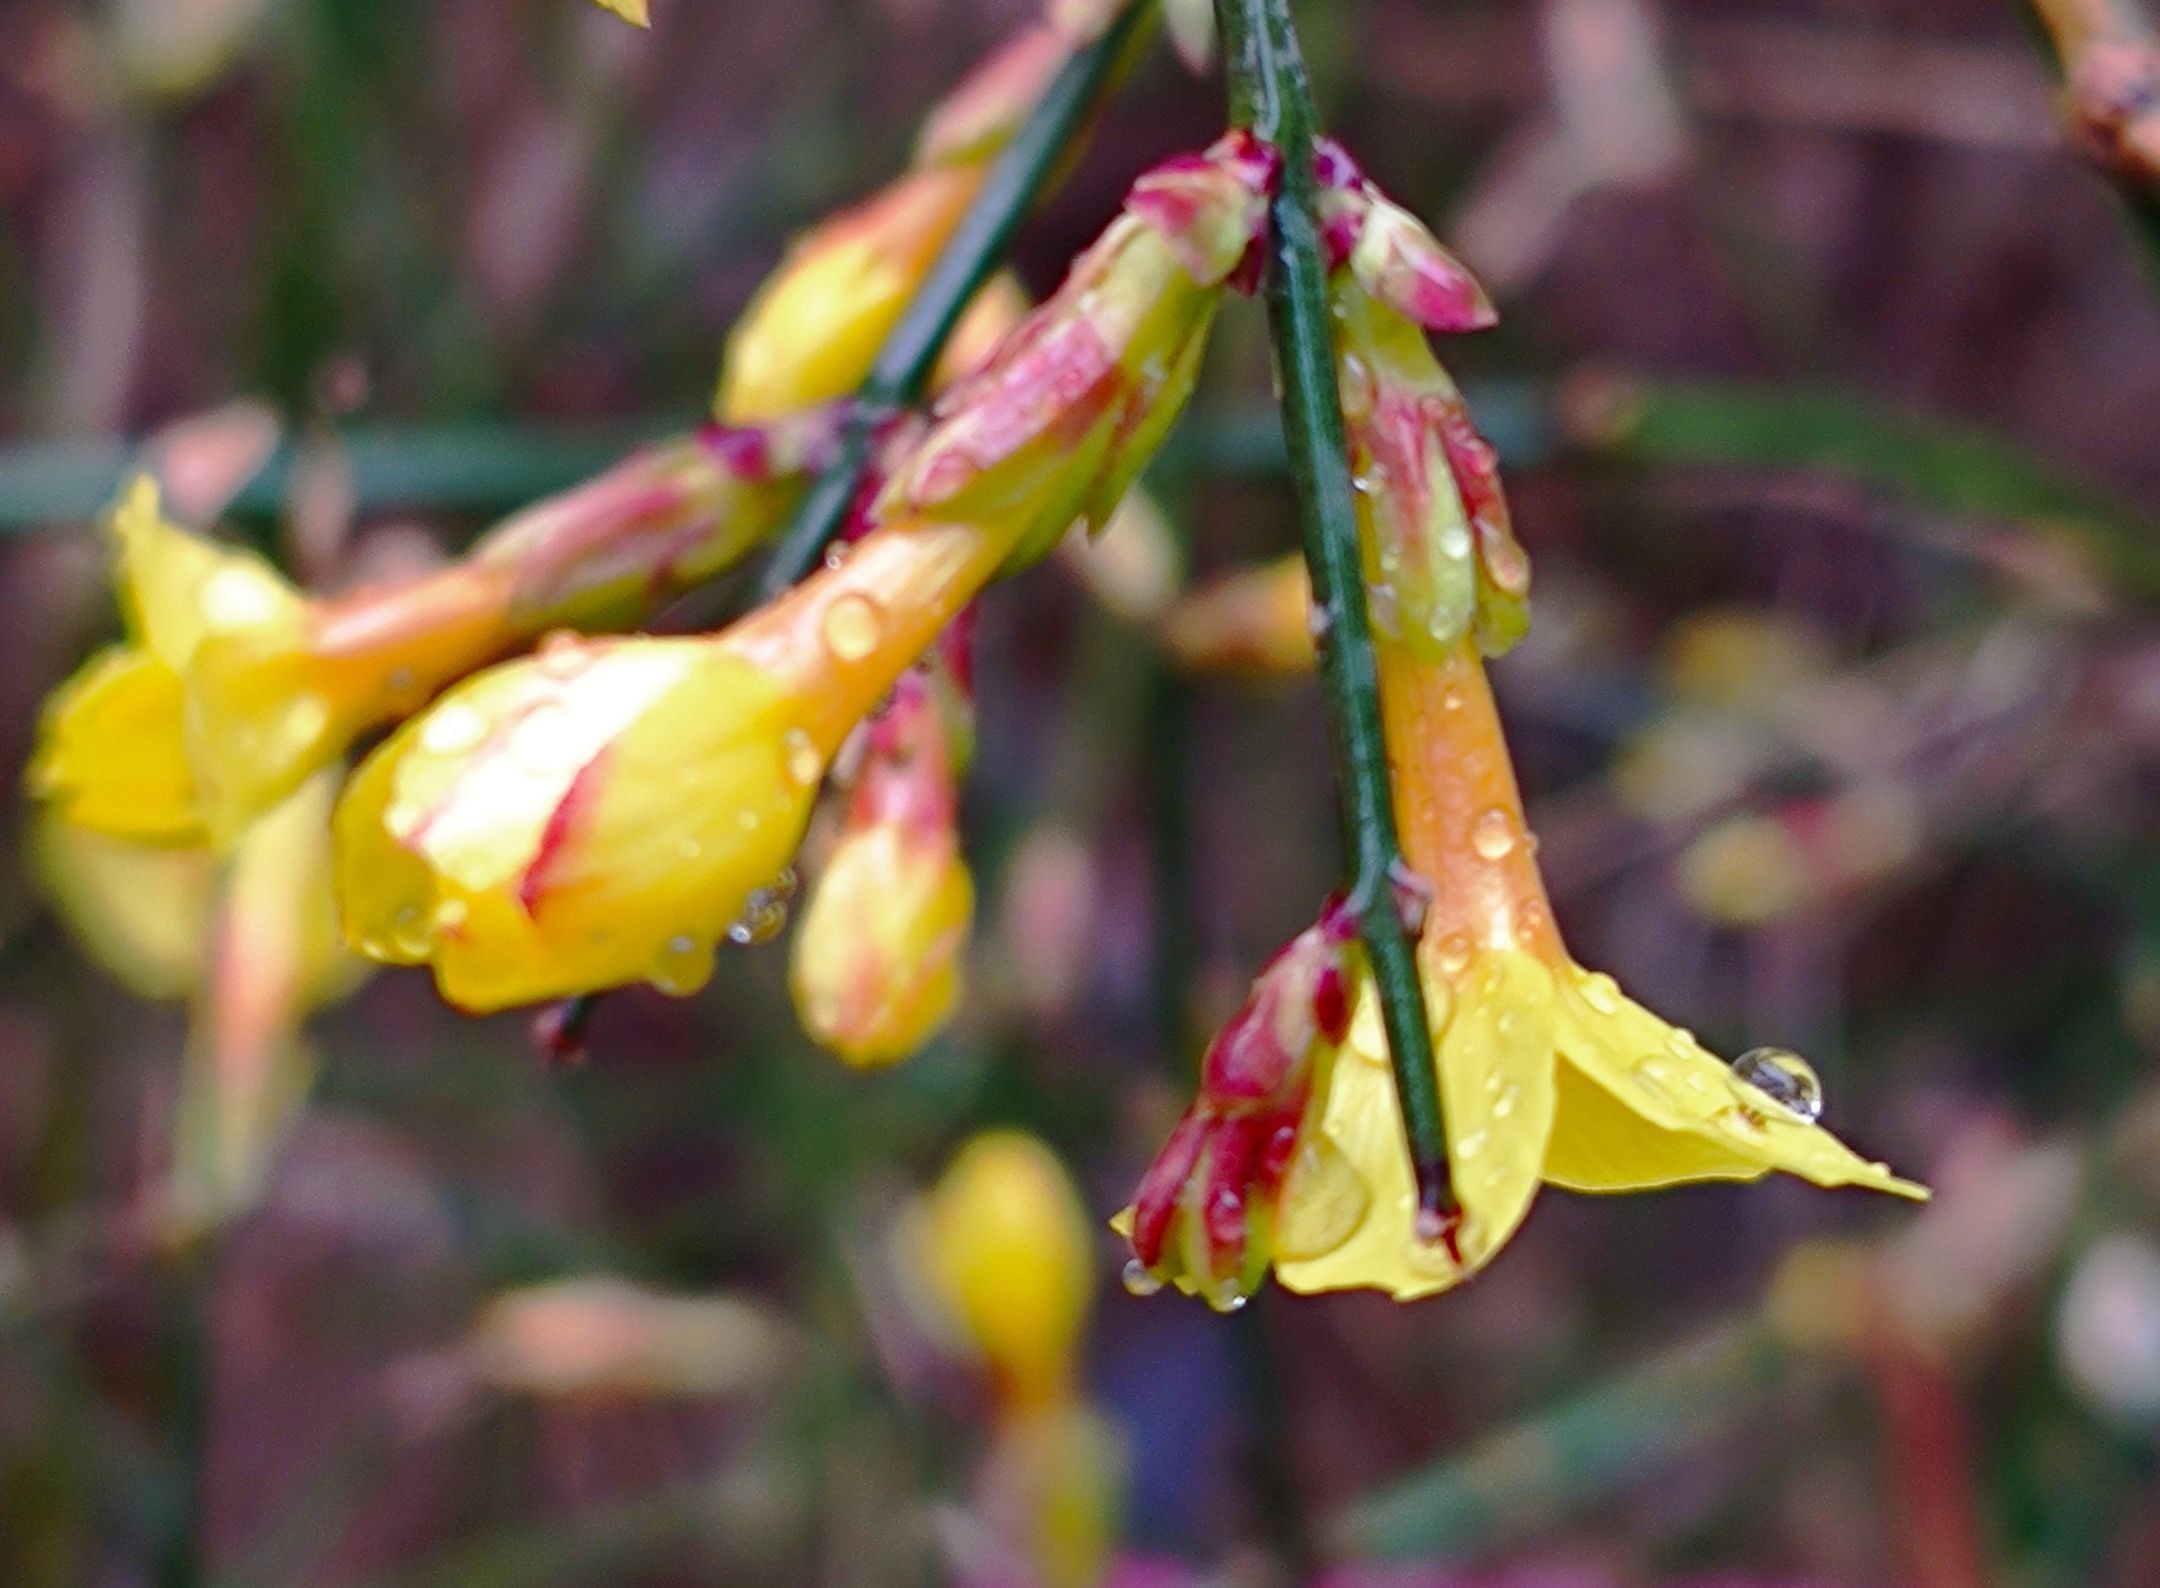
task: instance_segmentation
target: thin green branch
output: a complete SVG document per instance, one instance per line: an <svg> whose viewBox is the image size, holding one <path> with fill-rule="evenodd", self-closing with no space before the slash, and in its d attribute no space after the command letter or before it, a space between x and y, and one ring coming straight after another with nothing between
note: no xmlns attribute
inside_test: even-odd
<svg viewBox="0 0 2160 1588"><path fill-rule="evenodd" d="M999 154L979 192L909 307L882 348L856 399L834 463L821 474L778 542L756 585L757 599L766 601L785 592L817 567L828 545L840 533L864 483L880 428L922 396L943 345L970 301L1003 261L1022 222L1065 161L1086 120L1150 6L1128 4L1100 37L1071 56L1011 143Z"/></svg>
<svg viewBox="0 0 2160 1588"><path fill-rule="evenodd" d="M1398 883L1406 877L1396 826L1327 298L1326 268L1315 211L1314 113L1289 0L1217 0L1233 121L1273 145L1283 157L1282 180L1272 213L1268 302L1282 389L1284 431L1313 594L1321 676L1328 700L1351 875L1349 896L1374 973L1419 1200L1421 1234L1449 1236L1458 1213L1451 1186L1431 1036L1411 939L1398 906Z"/></svg>

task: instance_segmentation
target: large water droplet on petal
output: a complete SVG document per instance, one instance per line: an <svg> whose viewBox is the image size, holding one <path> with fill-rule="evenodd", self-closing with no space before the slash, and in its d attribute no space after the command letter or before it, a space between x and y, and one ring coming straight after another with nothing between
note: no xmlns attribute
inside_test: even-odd
<svg viewBox="0 0 2160 1588"><path fill-rule="evenodd" d="M1370 1187L1351 1161L1330 1139L1313 1130L1292 1159L1280 1192L1274 1243L1277 1256L1283 1260L1317 1259L1341 1247L1362 1226L1371 1205Z"/></svg>
<svg viewBox="0 0 2160 1588"><path fill-rule="evenodd" d="M1814 1124L1822 1115L1824 1100L1822 1085L1813 1067L1797 1054L1781 1048L1763 1047L1744 1052L1732 1066L1732 1079L1744 1102L1752 1105L1758 1101L1749 1091L1771 1100L1781 1111L1805 1123Z"/></svg>

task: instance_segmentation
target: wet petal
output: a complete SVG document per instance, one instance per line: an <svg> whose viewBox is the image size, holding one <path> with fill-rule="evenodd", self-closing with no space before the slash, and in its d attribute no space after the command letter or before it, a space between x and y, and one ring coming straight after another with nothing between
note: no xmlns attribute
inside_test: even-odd
<svg viewBox="0 0 2160 1588"><path fill-rule="evenodd" d="M1439 1060L1451 1160L1466 1221L1459 1237L1466 1262L1459 1267L1442 1246L1420 1240L1415 1233L1416 1195L1375 998L1366 995L1329 1081L1321 1133L1370 1190L1369 1210L1352 1233L1329 1253L1278 1263L1277 1276L1287 1288L1303 1292L1359 1287L1384 1289L1404 1301L1449 1288L1483 1266L1516 1230L1535 1196L1554 1110L1552 978L1547 970L1529 955L1504 950L1484 956L1466 972L1451 1010L1432 1009L1440 1017ZM1285 1222L1307 1215L1286 1202Z"/></svg>
<svg viewBox="0 0 2160 1588"><path fill-rule="evenodd" d="M1565 975L1559 1002L1558 1046L1563 1069L1572 1067L1546 1168L1553 1183L1585 1190L1629 1190L1703 1179L1747 1179L1780 1169L1827 1187L1856 1185L1922 1199L1927 1191L1852 1152L1830 1132L1780 1107L1774 1100L1737 1080L1724 1061L1620 992L1610 978L1577 971ZM1598 1102L1598 1091L1618 1107Z"/></svg>

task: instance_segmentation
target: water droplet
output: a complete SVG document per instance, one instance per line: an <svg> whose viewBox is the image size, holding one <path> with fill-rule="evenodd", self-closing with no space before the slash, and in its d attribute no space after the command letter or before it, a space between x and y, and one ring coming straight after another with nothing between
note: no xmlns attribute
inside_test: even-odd
<svg viewBox="0 0 2160 1588"><path fill-rule="evenodd" d="M1126 1262L1122 1271L1122 1281L1126 1290L1136 1297L1148 1297L1159 1293L1163 1286L1163 1281L1143 1264L1138 1258L1134 1257Z"/></svg>
<svg viewBox="0 0 2160 1588"><path fill-rule="evenodd" d="M1797 1054L1781 1048L1763 1047L1744 1052L1732 1065L1732 1078L1745 1103L1753 1104L1758 1100L1751 1094L1760 1094L1788 1115L1813 1125L1822 1115L1824 1099L1820 1079L1810 1064Z"/></svg>
<svg viewBox="0 0 2160 1588"><path fill-rule="evenodd" d="M1218 1313L1231 1314L1238 1312L1248 1303L1249 1295L1235 1277L1223 1279L1207 1290L1206 1297L1209 1306Z"/></svg>
<svg viewBox="0 0 2160 1588"><path fill-rule="evenodd" d="M1473 953L1473 946L1467 934L1453 933L1440 940L1437 951L1438 963L1443 972L1450 976L1458 976L1469 966Z"/></svg>
<svg viewBox="0 0 2160 1588"><path fill-rule="evenodd" d="M795 873L791 867L767 886L754 890L746 900L742 913L728 929L728 939L739 946L754 946L769 942L783 930L788 918L788 908L797 886Z"/></svg>
<svg viewBox="0 0 2160 1588"><path fill-rule="evenodd" d="M823 634L826 645L835 657L844 662L861 661L870 655L881 639L884 627L884 615L877 603L868 596L852 593L838 597L826 613L823 622Z"/></svg>
<svg viewBox="0 0 2160 1588"><path fill-rule="evenodd" d="M824 763L815 743L807 732L798 727L787 731L784 740L785 763L789 775L795 782L806 787L815 784L822 775Z"/></svg>
<svg viewBox="0 0 2160 1588"><path fill-rule="evenodd" d="M433 754L455 755L473 747L485 737L488 725L485 717L473 707L454 701L439 706L422 720L418 740L423 749Z"/></svg>
<svg viewBox="0 0 2160 1588"><path fill-rule="evenodd" d="M1478 817L1472 828L1471 845L1476 855L1489 862L1500 861L1513 851L1517 842L1516 824L1511 814L1503 808L1494 806Z"/></svg>
<svg viewBox="0 0 2160 1588"><path fill-rule="evenodd" d="M1504 1120L1513 1115L1519 1102L1520 1092L1519 1086L1513 1083L1509 1083L1501 1087L1494 1099L1491 1111L1494 1120Z"/></svg>
<svg viewBox="0 0 2160 1588"><path fill-rule="evenodd" d="M1665 1058L1657 1055L1645 1055L1632 1062L1630 1074L1636 1085L1654 1101L1668 1104L1675 1101L1671 1066Z"/></svg>
<svg viewBox="0 0 2160 1588"><path fill-rule="evenodd" d="M1487 1133L1483 1130L1476 1130L1464 1135L1453 1143L1453 1155L1458 1159L1466 1162L1476 1157L1482 1153L1488 1141Z"/></svg>
<svg viewBox="0 0 2160 1588"><path fill-rule="evenodd" d="M433 923L436 929L443 932L454 933L463 926L468 916L468 907L463 900L453 898L442 901L437 907L434 913Z"/></svg>
<svg viewBox="0 0 2160 1588"><path fill-rule="evenodd" d="M1589 973L1581 978L1579 985L1584 1002L1593 1010L1602 1014L1616 1013L1620 1006L1620 994L1617 984L1612 977L1603 973Z"/></svg>
<svg viewBox="0 0 2160 1588"><path fill-rule="evenodd" d="M1444 689L1441 702L1443 709L1449 712L1459 711L1464 703L1463 694L1459 687L1451 684Z"/></svg>
<svg viewBox="0 0 2160 1588"><path fill-rule="evenodd" d="M572 677L581 670L584 660L582 644L578 634L570 630L557 630L548 634L541 643L538 654L541 670L551 678L564 679Z"/></svg>
<svg viewBox="0 0 2160 1588"><path fill-rule="evenodd" d="M1451 561L1460 561L1468 557L1471 549L1470 537L1466 529L1459 526L1452 526L1438 537L1437 549L1443 557Z"/></svg>
<svg viewBox="0 0 2160 1588"><path fill-rule="evenodd" d="M679 857L686 861L695 861L702 855L703 846L697 838L690 836L684 836L677 841L676 849Z"/></svg>

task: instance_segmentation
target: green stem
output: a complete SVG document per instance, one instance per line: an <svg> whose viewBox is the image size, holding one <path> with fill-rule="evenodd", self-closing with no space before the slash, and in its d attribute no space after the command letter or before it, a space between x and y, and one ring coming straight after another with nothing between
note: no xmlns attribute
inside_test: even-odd
<svg viewBox="0 0 2160 1588"><path fill-rule="evenodd" d="M1421 1235L1450 1238L1458 1213L1450 1181L1431 1035L1410 936L1399 909L1397 883L1408 876L1397 836L1327 296L1327 273L1315 212L1314 109L1288 0L1217 0L1233 120L1279 150L1284 168L1272 215L1268 303L1283 396L1283 425L1313 594L1321 676L1327 697L1351 871L1349 893L1376 982L1419 1199Z"/></svg>
<svg viewBox="0 0 2160 1588"><path fill-rule="evenodd" d="M755 586L761 603L782 594L814 570L846 522L872 462L879 430L899 413L920 400L944 343L975 294L1003 261L1022 222L1061 165L1149 5L1127 4L1104 34L1069 58L1012 142L998 156L977 195L908 308L885 343L857 396L835 460L819 477L776 546Z"/></svg>

